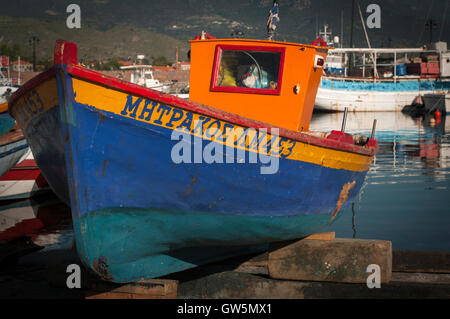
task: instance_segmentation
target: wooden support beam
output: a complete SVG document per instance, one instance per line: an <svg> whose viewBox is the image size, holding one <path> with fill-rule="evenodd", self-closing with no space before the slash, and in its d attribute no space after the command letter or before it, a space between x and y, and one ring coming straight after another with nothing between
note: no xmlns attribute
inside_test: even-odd
<svg viewBox="0 0 450 319"><path fill-rule="evenodd" d="M347 298L379 298L383 299L394 298L450 298L450 284L433 284L410 281L408 277L399 278L395 281L385 284L381 284L380 288L370 288L365 284L354 284L330 282L299 281L279 280L251 274L231 271L225 271L208 275L188 281L180 282L178 292L178 298L185 299L195 298L206 299L278 299L313 299L336 298L340 299Z"/></svg>
<svg viewBox="0 0 450 319"><path fill-rule="evenodd" d="M261 274L268 275L268 263L269 253L265 252L255 256L247 257L246 256L233 258L215 263L219 265L226 265L233 266L234 271L250 273L255 274ZM300 240L335 240L335 232L329 232L325 233L314 234Z"/></svg>
<svg viewBox="0 0 450 319"><path fill-rule="evenodd" d="M92 283L85 295L85 299L173 299L177 298L178 281L174 280L150 279L122 285L106 282L98 281Z"/></svg>
<svg viewBox="0 0 450 319"><path fill-rule="evenodd" d="M305 239L292 243L287 244L283 243L278 243L271 245L268 260L268 270L270 277L278 279L353 283L366 283L368 277L371 273L366 272L369 265L375 264L380 266L381 276L381 283L389 282L392 271L392 243L389 241L354 239L336 239L331 241L317 240L309 240Z"/></svg>
<svg viewBox="0 0 450 319"><path fill-rule="evenodd" d="M438 273L450 273L450 252L443 252L421 251L393 251L393 271L404 272Z"/></svg>
<svg viewBox="0 0 450 319"><path fill-rule="evenodd" d="M323 233L313 234L303 239L312 240L335 240L335 232L329 232L327 233Z"/></svg>
<svg viewBox="0 0 450 319"><path fill-rule="evenodd" d="M89 299L173 299L177 298L178 280L170 279L154 279L144 280L133 283L122 284L104 281L90 271L79 263L80 267L80 287L71 289L75 291L80 291L84 298ZM67 263L62 263L47 267L47 281L50 286L55 287L68 289L67 284L67 279L69 275L66 270L68 265Z"/></svg>

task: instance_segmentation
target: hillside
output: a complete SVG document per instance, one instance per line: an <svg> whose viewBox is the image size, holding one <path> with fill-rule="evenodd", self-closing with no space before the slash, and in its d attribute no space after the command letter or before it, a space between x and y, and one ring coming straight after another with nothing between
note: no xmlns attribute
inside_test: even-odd
<svg viewBox="0 0 450 319"><path fill-rule="evenodd" d="M72 41L79 45L79 59L96 60L104 60L112 57L135 58L137 54L145 54L148 58L161 56L165 56L171 61L175 61L175 47L179 47L181 57L186 57L188 48L186 41L182 41L166 35L125 23L118 23L106 30L102 30L93 26L83 26L80 30L63 27L66 21L45 21L34 18L16 18L0 16L0 42L10 45L18 43L24 56L31 57L31 47L28 42L32 35L36 35L40 39L37 48L37 60L51 58L56 39L64 39Z"/></svg>
<svg viewBox="0 0 450 319"><path fill-rule="evenodd" d="M50 57L55 39L62 38L74 41L80 45L80 58L95 59L117 56L123 57L134 56L139 53L151 57L163 55L173 62L175 55L175 46L180 47L180 59L185 60L188 47L187 41L204 30L217 37L229 37L232 30L240 30L249 38L264 38L267 15L273 0L170 0L158 1L130 0L126 1L112 0L77 0L81 8L82 29L67 29L65 22L67 17L66 8L73 0L15 0L2 3L0 17L0 44L19 44L24 55L31 55L28 40L33 34L40 38L38 58ZM450 0L434 0L427 2L416 0L363 0L361 6L364 16L367 5L371 3L378 3L382 10L381 20L382 28L368 31L373 46L418 46L429 41L429 33L424 27L426 18L432 18L439 23L433 31L433 40L441 39L450 42ZM317 27L322 28L323 23L328 23L336 36L340 35L341 23L341 12L344 16L344 45L348 45L350 26L351 0L279 0L281 21L277 30L276 40L309 43L314 39ZM354 42L356 46L366 46L358 13L355 11L355 21Z"/></svg>

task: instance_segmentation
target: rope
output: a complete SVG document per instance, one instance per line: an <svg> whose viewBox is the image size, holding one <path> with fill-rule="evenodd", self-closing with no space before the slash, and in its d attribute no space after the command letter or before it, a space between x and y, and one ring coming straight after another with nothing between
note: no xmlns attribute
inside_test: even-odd
<svg viewBox="0 0 450 319"><path fill-rule="evenodd" d="M365 25L364 19L362 13L360 6L360 1L357 1L359 13L360 15L361 21L365 35L366 39L369 49L371 49L371 45L367 32ZM375 65L376 53L372 53L371 56L374 63L374 76L378 78L378 73L377 69Z"/></svg>

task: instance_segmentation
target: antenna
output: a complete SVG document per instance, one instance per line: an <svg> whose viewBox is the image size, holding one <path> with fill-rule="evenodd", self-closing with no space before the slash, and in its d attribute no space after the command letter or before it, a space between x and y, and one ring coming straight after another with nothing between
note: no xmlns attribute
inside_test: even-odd
<svg viewBox="0 0 450 319"><path fill-rule="evenodd" d="M327 32L328 28L328 24L324 24L324 30L323 32L319 32L319 35L323 35L323 39L327 44L328 46L331 42L331 36L330 38L327 36L331 35L330 36L332 35L332 32Z"/></svg>
<svg viewBox="0 0 450 319"><path fill-rule="evenodd" d="M29 40L30 47L31 45L32 47L32 58L33 68L33 72L36 72L36 43L37 45L40 41L41 40L37 37L33 35Z"/></svg>
<svg viewBox="0 0 450 319"><path fill-rule="evenodd" d="M443 31L445 27L446 13L449 1L447 0L446 0L446 4L443 12L443 16L441 25L439 37L439 41L441 41Z"/></svg>
<svg viewBox="0 0 450 319"><path fill-rule="evenodd" d="M430 33L430 43L432 43L432 32L433 30L437 25L436 21L430 18L430 19L426 21L428 22L426 22L425 27L429 29Z"/></svg>
<svg viewBox="0 0 450 319"><path fill-rule="evenodd" d="M316 37L315 35L316 39L319 37L319 33L318 20L318 14L316 14Z"/></svg>
<svg viewBox="0 0 450 319"><path fill-rule="evenodd" d="M278 16L278 2L279 1L275 0L273 2L273 6L269 12L269 14L267 24L267 40L273 40L275 34L275 30L280 19Z"/></svg>

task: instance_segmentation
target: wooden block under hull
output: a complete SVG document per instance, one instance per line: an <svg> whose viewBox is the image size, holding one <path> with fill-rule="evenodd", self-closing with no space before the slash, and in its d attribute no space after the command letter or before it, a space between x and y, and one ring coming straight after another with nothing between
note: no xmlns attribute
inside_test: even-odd
<svg viewBox="0 0 450 319"><path fill-rule="evenodd" d="M416 274L406 273L393 273L392 281L386 284L382 284L380 288L370 288L365 284L354 284L331 282L301 281L279 280L251 274L231 271L225 271L209 275L189 281L180 282L178 293L179 298L184 299L198 298L203 299L317 299L368 298L372 299L377 298L385 299L396 298L437 298L441 299L450 297L450 285L447 278L442 278L442 274L432 274L440 278L434 278L431 283L428 279L423 282L419 281Z"/></svg>
<svg viewBox="0 0 450 319"><path fill-rule="evenodd" d="M393 271L403 272L436 273L450 273L450 252L417 251L393 251Z"/></svg>
<svg viewBox="0 0 450 319"><path fill-rule="evenodd" d="M151 279L123 285L119 285L100 281L92 283L89 291L86 292L85 297L87 299L173 299L177 298L178 281L172 280Z"/></svg>
<svg viewBox="0 0 450 319"><path fill-rule="evenodd" d="M335 232L330 232L326 233L323 233L313 234L303 239L310 240L335 240Z"/></svg>
<svg viewBox="0 0 450 319"><path fill-rule="evenodd" d="M386 283L390 281L392 272L392 245L390 241L355 239L336 239L331 241L317 240L302 240L292 243L277 243L272 245L270 251L268 258L268 271L271 278L280 279L312 281L355 283L366 283L368 277L371 273L366 272L368 266L374 264L380 266L381 283Z"/></svg>

